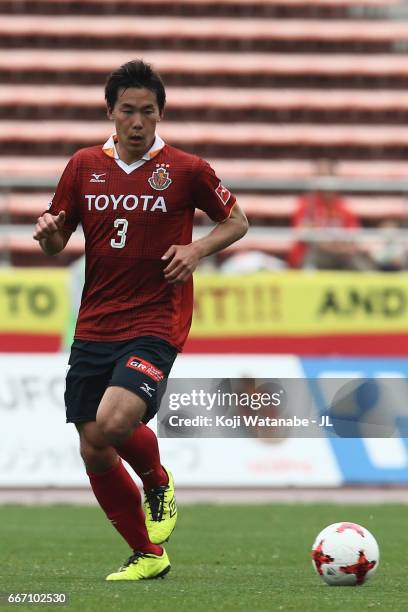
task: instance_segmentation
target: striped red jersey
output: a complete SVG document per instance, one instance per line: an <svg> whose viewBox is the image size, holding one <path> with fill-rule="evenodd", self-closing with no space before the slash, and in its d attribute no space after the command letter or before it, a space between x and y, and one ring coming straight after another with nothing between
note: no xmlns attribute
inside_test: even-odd
<svg viewBox="0 0 408 612"><path fill-rule="evenodd" d="M65 227L73 232L81 222L85 237L86 268L85 281L74 338L97 341L117 341L144 335L158 336L181 350L187 337L191 323L193 306L193 283L191 278L183 284L170 284L164 279L163 269L169 264L160 259L172 244L189 244L192 239L194 208L202 209L216 223L227 219L236 198L222 185L209 164L200 158L165 144L153 157L140 166L128 173L119 165L113 157L99 146L80 150L70 160L61 178L49 210L54 216L64 209L66 216Z"/></svg>

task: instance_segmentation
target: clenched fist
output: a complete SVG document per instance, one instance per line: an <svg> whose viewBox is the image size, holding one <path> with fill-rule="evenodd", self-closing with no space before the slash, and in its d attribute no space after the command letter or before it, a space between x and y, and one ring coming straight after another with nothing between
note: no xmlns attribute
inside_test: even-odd
<svg viewBox="0 0 408 612"><path fill-rule="evenodd" d="M199 262L199 252L196 244L192 243L187 245L172 245L162 257L162 261L166 261L171 260L169 264L163 270L165 278L170 284L186 282L185 281L189 278L196 268Z"/></svg>
<svg viewBox="0 0 408 612"><path fill-rule="evenodd" d="M60 211L58 215L55 216L49 213L45 213L45 214L38 218L36 226L34 231L33 238L38 241L48 238L53 234L58 231L62 229L64 225L66 216L65 211Z"/></svg>

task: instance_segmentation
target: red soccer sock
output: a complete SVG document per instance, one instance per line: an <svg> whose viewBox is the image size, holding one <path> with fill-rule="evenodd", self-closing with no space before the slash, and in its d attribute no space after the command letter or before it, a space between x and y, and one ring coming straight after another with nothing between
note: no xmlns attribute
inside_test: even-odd
<svg viewBox="0 0 408 612"><path fill-rule="evenodd" d="M144 424L140 423L126 441L115 449L118 453L134 470L141 479L144 487L147 491L156 487L168 484L168 476L161 464L157 438L154 432Z"/></svg>
<svg viewBox="0 0 408 612"><path fill-rule="evenodd" d="M138 488L120 459L114 466L105 472L94 474L88 474L93 491L97 500L109 519L117 530L133 550L160 555L162 554L162 548L150 542L146 528L144 514L142 510L140 493Z"/></svg>

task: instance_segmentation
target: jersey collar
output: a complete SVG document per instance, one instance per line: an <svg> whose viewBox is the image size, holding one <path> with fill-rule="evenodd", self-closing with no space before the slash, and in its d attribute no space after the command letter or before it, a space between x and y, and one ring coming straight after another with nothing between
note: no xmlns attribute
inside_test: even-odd
<svg viewBox="0 0 408 612"><path fill-rule="evenodd" d="M103 152L108 156L115 159L116 163L128 173L139 167L156 156L161 151L166 144L158 134L155 135L155 139L152 146L142 157L131 164L128 164L120 159L116 146L117 140L117 135L113 133L104 144L102 148Z"/></svg>

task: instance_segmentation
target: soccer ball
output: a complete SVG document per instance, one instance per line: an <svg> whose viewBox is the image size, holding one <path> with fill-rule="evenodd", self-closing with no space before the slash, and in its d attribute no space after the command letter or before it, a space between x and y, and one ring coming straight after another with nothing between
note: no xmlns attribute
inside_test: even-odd
<svg viewBox="0 0 408 612"><path fill-rule="evenodd" d="M374 536L365 528L357 524L349 522L331 524L319 533L312 547L312 562L316 571L326 583L332 586L350 586L361 585L376 572L379 562L379 548Z"/></svg>

